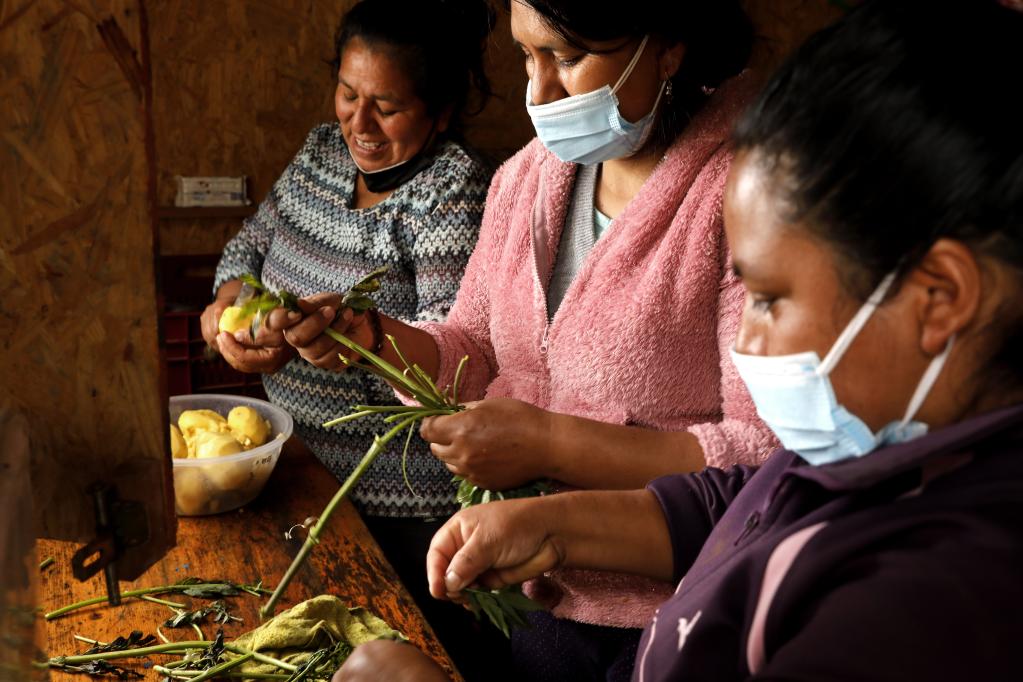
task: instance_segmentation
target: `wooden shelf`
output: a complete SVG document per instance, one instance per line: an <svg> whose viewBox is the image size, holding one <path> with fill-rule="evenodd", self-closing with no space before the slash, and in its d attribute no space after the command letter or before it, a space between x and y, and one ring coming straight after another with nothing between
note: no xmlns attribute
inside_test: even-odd
<svg viewBox="0 0 1023 682"><path fill-rule="evenodd" d="M156 212L157 219L162 220L222 219L231 218L245 218L254 214L256 210L256 205L248 205L244 206L202 207L158 206Z"/></svg>

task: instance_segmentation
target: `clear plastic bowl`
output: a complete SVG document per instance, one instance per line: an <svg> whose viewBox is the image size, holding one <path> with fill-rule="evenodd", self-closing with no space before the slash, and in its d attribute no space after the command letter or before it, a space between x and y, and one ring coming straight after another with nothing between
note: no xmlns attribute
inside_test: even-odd
<svg viewBox="0 0 1023 682"><path fill-rule="evenodd" d="M208 409L218 413L226 418L231 409L237 406L249 406L270 422L272 438L262 445L236 454L204 459L173 458L173 469L176 511L181 517L213 514L235 509L250 502L259 494L275 466L284 443L292 434L293 420L290 414L266 401L244 396L216 394L193 394L169 397L170 422L176 425L180 414L185 410Z"/></svg>

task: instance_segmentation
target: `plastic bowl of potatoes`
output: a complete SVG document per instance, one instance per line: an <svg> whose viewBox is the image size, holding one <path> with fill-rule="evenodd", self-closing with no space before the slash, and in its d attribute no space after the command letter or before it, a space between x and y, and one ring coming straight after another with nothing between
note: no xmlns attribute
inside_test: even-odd
<svg viewBox="0 0 1023 682"><path fill-rule="evenodd" d="M170 431L176 510L179 516L210 515L235 509L252 501L262 490L278 459L283 445L293 431L293 421L290 414L266 401L243 396L212 394L172 396L169 401Z"/></svg>

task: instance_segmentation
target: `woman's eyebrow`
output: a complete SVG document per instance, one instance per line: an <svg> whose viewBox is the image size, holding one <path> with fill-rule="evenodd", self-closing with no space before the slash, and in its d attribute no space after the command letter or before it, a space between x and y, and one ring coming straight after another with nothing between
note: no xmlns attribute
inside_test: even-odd
<svg viewBox="0 0 1023 682"><path fill-rule="evenodd" d="M382 101L398 105L404 104L404 100L391 93L385 92L377 94L371 94L371 98L378 101ZM354 91L356 89L339 76L339 82L347 88Z"/></svg>

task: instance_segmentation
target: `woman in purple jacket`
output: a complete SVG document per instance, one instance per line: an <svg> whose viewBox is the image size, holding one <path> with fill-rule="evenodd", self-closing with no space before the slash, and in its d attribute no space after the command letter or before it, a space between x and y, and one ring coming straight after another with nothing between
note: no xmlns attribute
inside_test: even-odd
<svg viewBox="0 0 1023 682"><path fill-rule="evenodd" d="M460 512L435 536L428 561L433 595L452 598L473 581L497 588L567 565L674 579L679 587L647 627L635 662L634 680L925 680L1016 679L1023 613L1023 228L1023 104L1011 84L1018 83L1018 46L1023 43L1023 15L992 0L874 2L861 6L838 25L814 37L783 67L739 126L725 206L727 238L749 294L732 356L763 418L784 445L759 471L747 467L660 478L639 492L586 491L485 505ZM387 643L359 650L335 679L354 680L369 662L380 679L444 679L415 649Z"/></svg>

